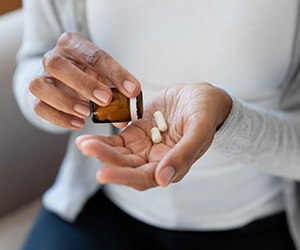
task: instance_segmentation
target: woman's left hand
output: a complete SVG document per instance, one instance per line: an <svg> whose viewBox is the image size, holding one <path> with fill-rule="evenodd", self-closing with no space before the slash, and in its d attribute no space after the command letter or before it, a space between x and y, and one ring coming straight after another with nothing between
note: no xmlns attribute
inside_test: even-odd
<svg viewBox="0 0 300 250"><path fill-rule="evenodd" d="M104 136L84 135L77 138L76 142L77 146L85 155L94 157L103 162L107 166L103 169L99 170L96 176L97 180L102 184L111 183L126 185L138 190L145 190L157 186L166 186L171 183L180 181L188 172L192 165L197 160L205 153L212 143L217 128L222 125L229 113L231 108L231 99L225 92L206 83L198 83L194 84L178 84L162 90L145 108L143 119L133 122L117 135L105 137ZM154 111L161 111L163 114L169 129L162 133L162 142L157 144L152 142L150 132L152 127L156 126L153 116Z"/></svg>

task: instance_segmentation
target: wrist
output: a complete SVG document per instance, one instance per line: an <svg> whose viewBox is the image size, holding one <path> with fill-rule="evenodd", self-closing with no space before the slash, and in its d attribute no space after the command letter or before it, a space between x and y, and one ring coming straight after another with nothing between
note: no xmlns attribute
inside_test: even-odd
<svg viewBox="0 0 300 250"><path fill-rule="evenodd" d="M217 130L223 125L227 118L231 110L232 106L232 99L225 89L223 87L217 86L213 86L218 90L219 94L219 98L218 96L219 104L218 117L217 121L216 130Z"/></svg>

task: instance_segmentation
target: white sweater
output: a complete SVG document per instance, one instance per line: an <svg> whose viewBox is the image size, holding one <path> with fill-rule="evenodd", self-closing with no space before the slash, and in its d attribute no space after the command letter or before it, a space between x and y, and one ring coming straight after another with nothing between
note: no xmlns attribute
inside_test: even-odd
<svg viewBox="0 0 300 250"><path fill-rule="evenodd" d="M256 168L280 176L300 178L300 173L294 170L299 157L298 151L299 123L297 116L268 110L278 108L279 87L287 71L291 55L297 11L295 0L284 1L275 0L264 2L258 1L233 1L229 3L220 1L191 1L187 3L179 0L170 2L152 1L150 6L144 2L126 1L87 1L89 32L78 25L81 15L77 16L63 4L54 11L50 1L27 0L25 4L25 39L19 56L20 62L16 75L14 87L17 99L25 116L36 125L49 131L64 131L43 121L32 112L33 99L27 90L30 79L41 70L40 56L55 45L55 41L63 30L78 30L86 34L90 33L90 38L100 47L110 53L141 80L143 89L147 98L154 94L152 84L155 84L155 91L170 83L199 81L203 80L223 85L231 89L240 99L233 96L233 109L226 122L216 135L212 150L196 163L184 180L167 188L156 188L143 193L119 186L108 186L106 190L111 199L132 215L150 224L166 228L181 229L222 229L238 227L250 221L283 209L283 203L280 196L281 186L277 178L267 175ZM89 123L82 131L72 133L68 151L59 177L54 185L47 193L44 200L45 206L69 220L74 220L85 202L99 187L94 176L101 163L83 156L75 149L74 138L80 133L110 134L110 126L96 126ZM241 101L243 99L255 105Z"/></svg>

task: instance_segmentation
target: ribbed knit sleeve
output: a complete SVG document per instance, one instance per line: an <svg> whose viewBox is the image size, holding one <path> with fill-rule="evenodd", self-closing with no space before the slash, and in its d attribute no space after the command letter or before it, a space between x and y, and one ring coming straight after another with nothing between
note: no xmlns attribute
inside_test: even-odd
<svg viewBox="0 0 300 250"><path fill-rule="evenodd" d="M256 167L262 170L277 176L300 180L300 113L296 111L291 112L267 110L242 101L231 94L233 102L232 109L227 119L221 128L217 132L212 146L213 149L228 155L245 164Z"/></svg>

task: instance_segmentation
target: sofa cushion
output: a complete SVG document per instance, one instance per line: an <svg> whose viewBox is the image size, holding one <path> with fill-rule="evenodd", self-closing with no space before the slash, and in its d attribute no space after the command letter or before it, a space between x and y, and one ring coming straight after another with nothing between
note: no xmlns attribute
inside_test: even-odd
<svg viewBox="0 0 300 250"><path fill-rule="evenodd" d="M15 60L17 51L21 43L22 31L22 14L21 10L17 10L4 15L0 16L0 32L1 36L0 43L0 110L1 117L0 136L0 216L15 209L20 206L41 195L52 183L55 177L64 154L67 141L69 135L55 135L44 132L34 127L28 123L20 112L13 94L12 85L12 79L16 64Z"/></svg>

